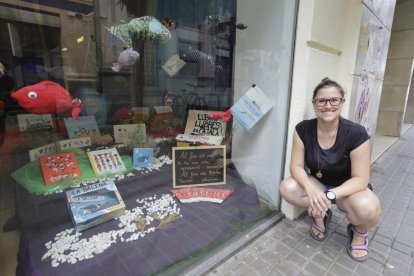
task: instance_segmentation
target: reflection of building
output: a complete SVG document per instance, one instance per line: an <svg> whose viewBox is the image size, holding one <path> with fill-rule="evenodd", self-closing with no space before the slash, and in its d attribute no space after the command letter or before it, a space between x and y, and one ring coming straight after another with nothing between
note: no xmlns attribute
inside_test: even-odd
<svg viewBox="0 0 414 276"><path fill-rule="evenodd" d="M228 123L223 143L228 147L227 187L235 191L221 205L181 204L183 217L170 224L170 228L151 232L130 243L116 241L117 250L94 256L92 263L86 260L77 268L112 271L122 264L132 268L137 274L176 273L187 269L206 254L214 254L231 238L243 235L258 223L278 215L280 208L291 219L301 211L281 204L278 189L279 181L289 174L290 142L294 126L298 121L314 116L309 104L314 85L326 75L342 83L347 92L343 117L355 116L360 123L368 121L375 130L375 115L371 121L366 111L375 113L377 108L372 99L379 96L388 41L378 39L389 35L394 1L379 1L382 6L370 1L234 1L194 1L149 0L129 1L107 0L86 1L78 0L45 1L35 4L30 1L0 0L0 61L7 63L18 87L46 78L57 82L66 87L73 96L81 96L84 91L91 101L86 101L85 115L92 115L98 123L103 138L113 139L113 126L110 118L123 108L134 111L134 115L125 119L125 123L146 122L147 139L139 144L148 144L156 149L158 159L163 166L156 170L135 173L133 178L116 179L116 183L129 208L137 207L137 200L143 200L169 193L171 189L171 169L168 158L176 135L183 133L188 109L200 109L209 111L228 110L255 82L265 93L273 109L249 132L235 121ZM23 246L22 254L35 254L29 257L46 275L76 267L66 263L53 270L49 262L41 262L39 243L29 238L33 236L32 229L37 229L44 240L54 238L56 227L64 229L71 225L67 218L65 202L57 194L50 197L38 197L26 192L25 188L18 186L17 210L32 220L23 222ZM134 49L142 56L135 64L123 66L119 73L110 69L123 49L122 44L107 31L106 27L127 23L132 19L149 15L158 20L165 18L178 22L178 28L170 27L171 39L166 43L157 43L147 40L133 38ZM1 180L9 180L11 172L22 169L31 176L35 175L28 164L27 147L22 150L20 139L7 140L0 150L2 161ZM24 144L36 148L66 137L67 131L59 119L68 116L63 113L53 116L57 131L48 136L37 133L38 139L23 138ZM207 55L205 59L186 63L173 74L167 74L162 67L170 57L183 55L190 47ZM6 130L6 137L15 137L14 115L11 111ZM110 222L91 229L91 234L110 231L115 224ZM369 40L369 19L382 26ZM362 73L366 69L378 69L374 76L366 81ZM30 213L31 210L50 210L52 205L54 212ZM248 29L237 29L234 24L244 24ZM15 113L26 113L21 108L15 107ZM101 257L106 254L111 257L111 263ZM101 111L99 115L93 112L99 104ZM123 152L123 158L128 158L129 149ZM357 50L358 41L366 43ZM167 137L169 142L155 143ZM312 17L306 11L310 8L314 12ZM371 64L366 56L376 58ZM23 259L19 267L25 269ZM34 248L39 252L29 251Z"/></svg>

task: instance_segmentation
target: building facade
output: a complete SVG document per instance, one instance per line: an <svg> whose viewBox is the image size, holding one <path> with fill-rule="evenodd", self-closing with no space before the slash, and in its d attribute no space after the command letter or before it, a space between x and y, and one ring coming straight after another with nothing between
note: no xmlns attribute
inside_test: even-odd
<svg viewBox="0 0 414 276"><path fill-rule="evenodd" d="M21 274L59 274L71 271L83 276L87 273L141 274L178 274L202 266L198 271L206 271L221 260L211 257L219 251L223 259L282 216L295 219L302 211L280 200L279 182L289 174L291 142L295 124L313 116L311 101L313 88L324 76L337 80L346 90L346 101L342 116L366 126L374 144L376 132L390 135L385 129L384 118L394 118L397 123L410 123L412 56L402 38L412 24L403 20L413 1L336 0L288 1L219 1L178 0L136 1L108 0L22 1L0 0L0 62L4 68L1 79L1 181L16 196L14 217L6 223L8 229L19 228L20 238L17 272ZM85 189L106 181L114 181L126 209L111 219L79 232L73 229L76 224L66 192L78 188ZM62 173L44 166L61 153L74 155L79 173ZM390 82L397 63L407 76L397 86ZM88 211L103 208L104 202L88 202ZM118 171L118 162L110 163L110 152L124 165ZM400 19L395 25L394 8ZM399 102L393 97L398 86ZM401 126L394 134L401 135Z"/></svg>

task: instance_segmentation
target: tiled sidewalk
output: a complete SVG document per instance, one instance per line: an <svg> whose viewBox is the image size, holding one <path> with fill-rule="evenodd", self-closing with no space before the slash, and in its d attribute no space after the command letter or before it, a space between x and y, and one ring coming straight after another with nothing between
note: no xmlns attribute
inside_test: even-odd
<svg viewBox="0 0 414 276"><path fill-rule="evenodd" d="M347 222L343 213L335 208L328 236L323 242L318 242L310 237L309 232L311 220L308 216L304 216L294 221L284 219L271 228L256 240L208 274L209 276L220 275L316 275L325 275L340 276L359 275L363 276L374 275L414 275L414 127L411 127L383 154L376 161L371 168L371 181L375 193L380 197L383 214L381 221L377 227L370 229L370 258L364 263L355 262L347 254L346 249L347 237L346 230Z"/></svg>

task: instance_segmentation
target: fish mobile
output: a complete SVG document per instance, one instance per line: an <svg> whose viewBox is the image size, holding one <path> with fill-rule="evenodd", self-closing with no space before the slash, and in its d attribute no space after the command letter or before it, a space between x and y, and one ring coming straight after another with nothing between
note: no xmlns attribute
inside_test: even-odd
<svg viewBox="0 0 414 276"><path fill-rule="evenodd" d="M17 101L20 106L27 111L36 114L53 114L66 111L70 112L73 118L77 120L84 106L79 98L73 99L68 91L57 83L50 81L43 81L33 85L24 87L12 93L11 98L16 101Z"/></svg>

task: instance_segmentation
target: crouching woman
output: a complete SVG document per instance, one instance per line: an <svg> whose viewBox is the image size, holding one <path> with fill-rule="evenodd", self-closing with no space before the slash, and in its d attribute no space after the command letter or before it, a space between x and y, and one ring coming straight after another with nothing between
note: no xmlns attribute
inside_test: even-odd
<svg viewBox="0 0 414 276"><path fill-rule="evenodd" d="M280 186L281 195L288 202L298 207L307 208L308 214L312 217L311 236L318 241L324 240L328 234L328 226L332 216L331 205L335 204L346 213L346 218L349 223L347 228L348 236L347 251L350 257L356 261L362 262L368 258L368 229L376 225L379 221L381 214L379 199L369 188L370 168L370 153L369 136L364 127L345 119L340 116L345 99L342 87L335 81L325 78L314 88L312 103L317 118L305 120L296 125L293 137L292 151L290 168L291 176L283 180Z"/></svg>

